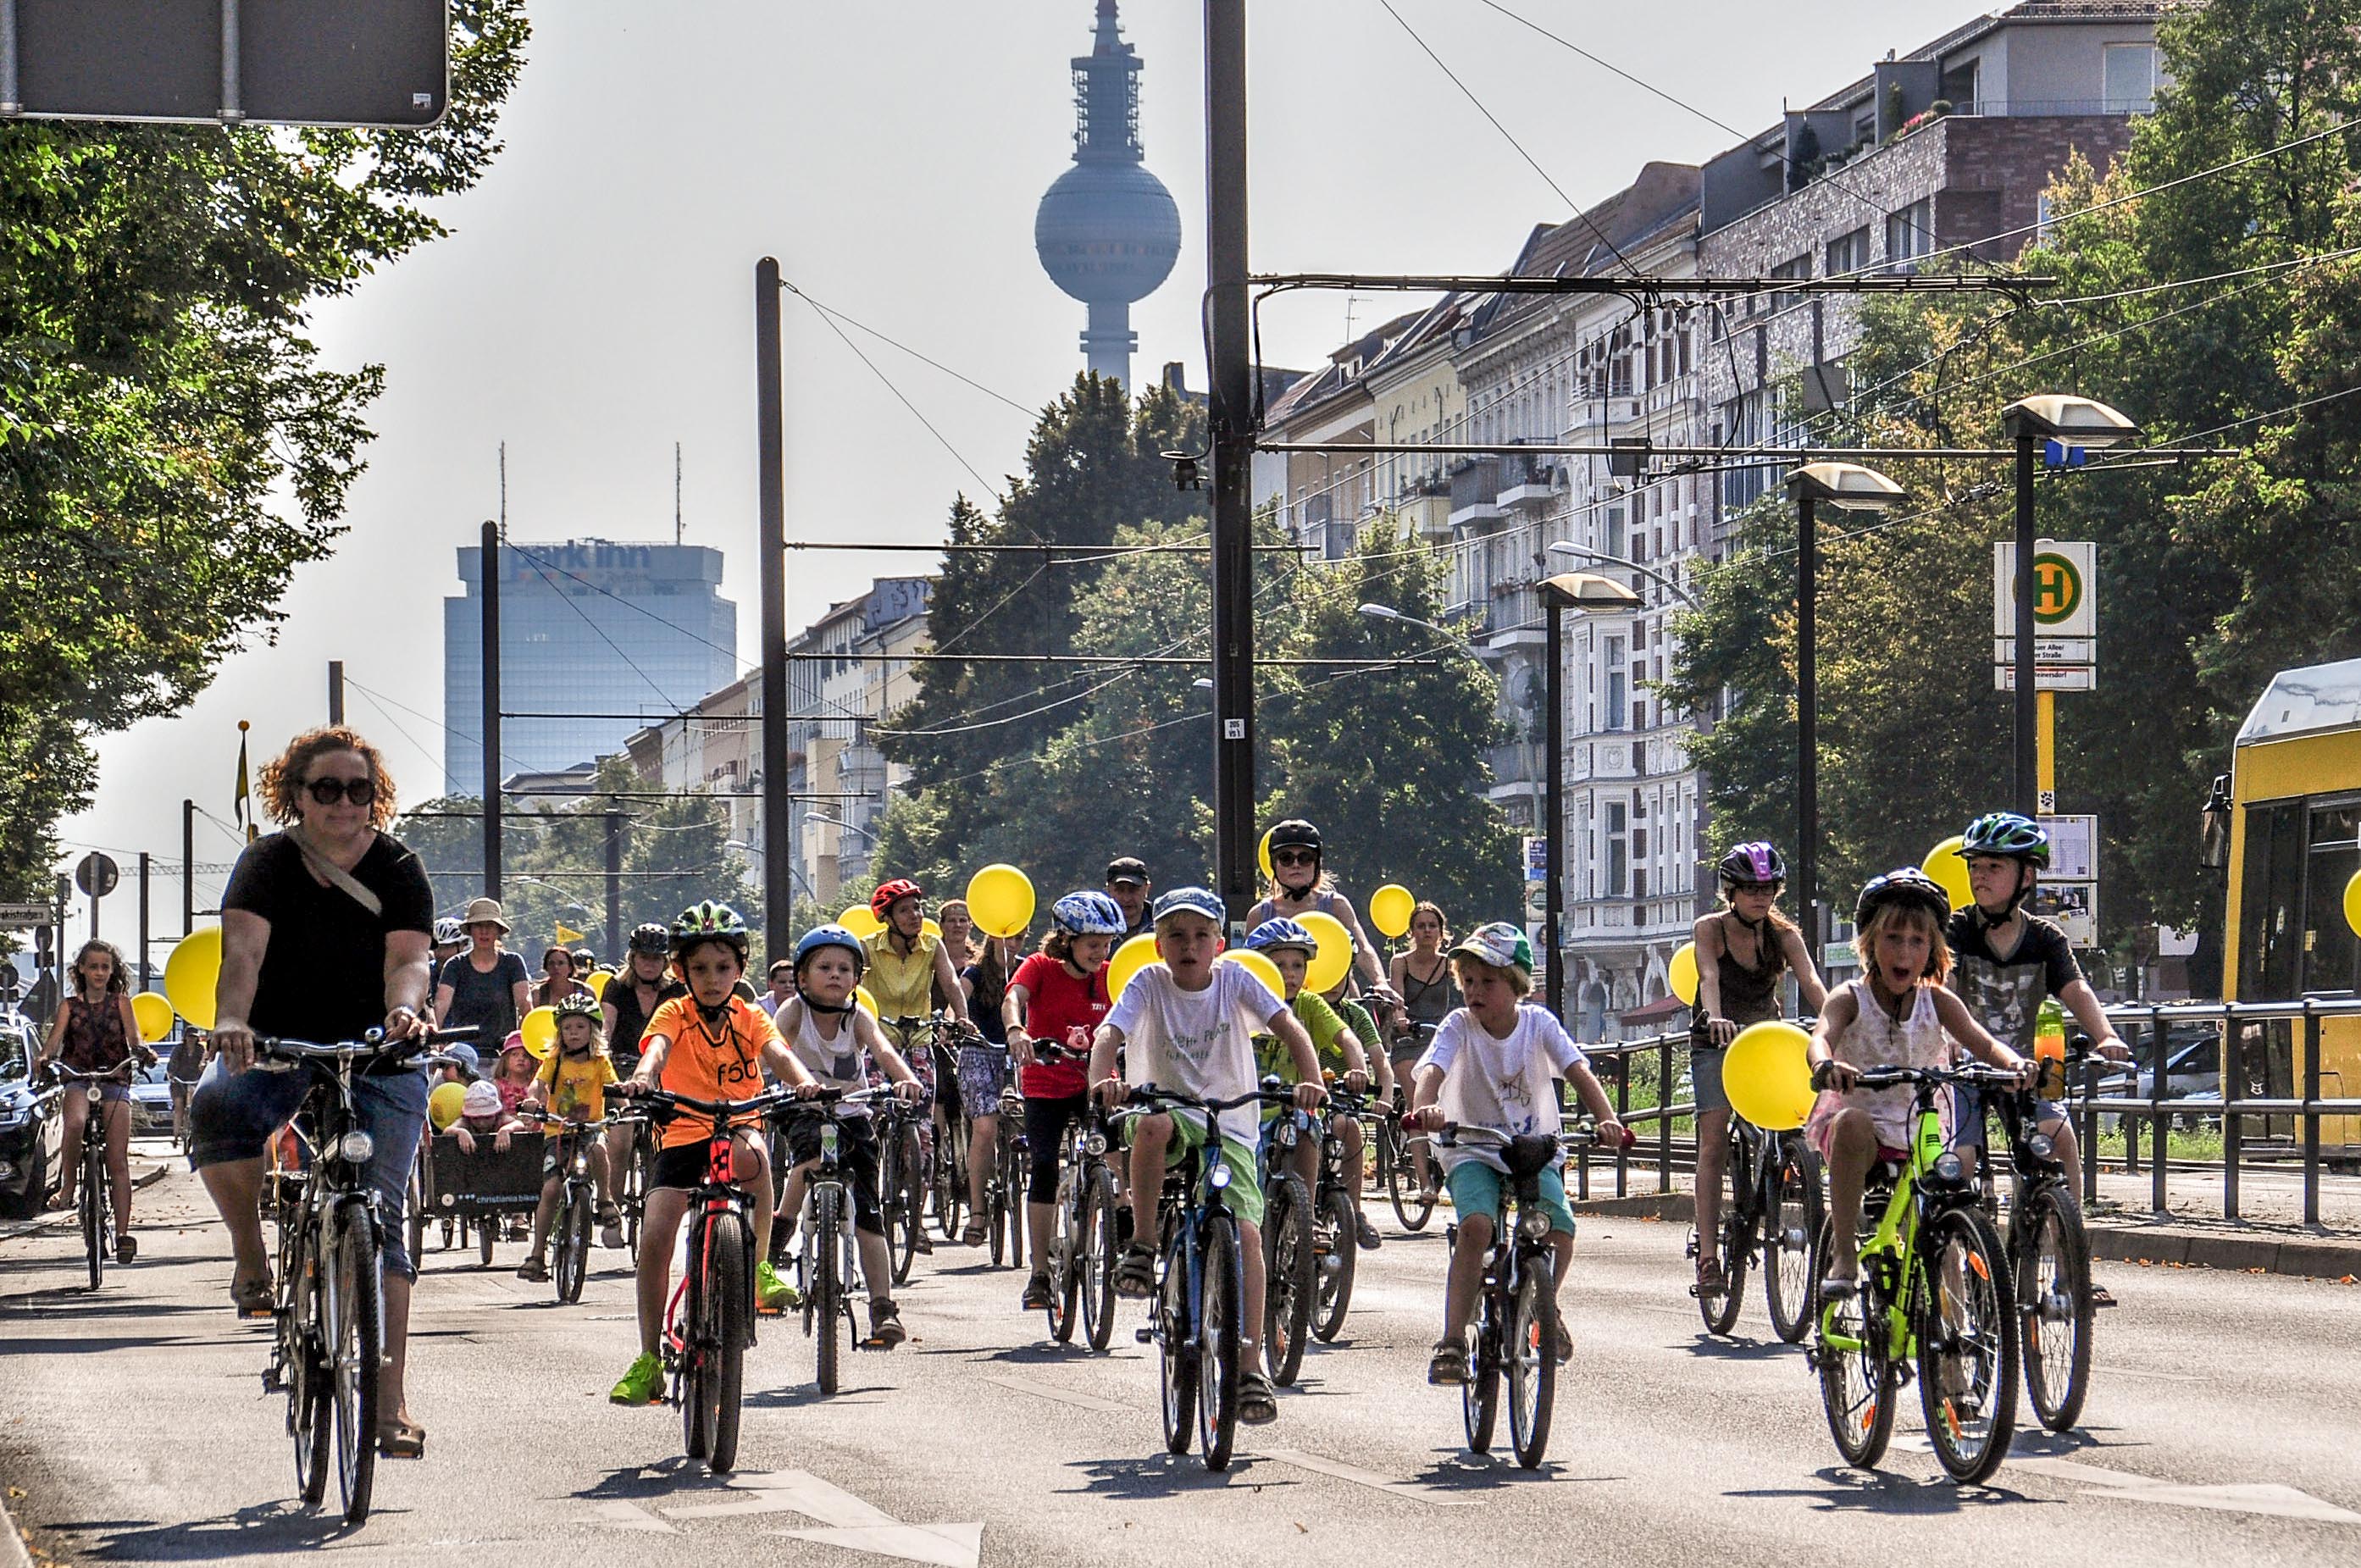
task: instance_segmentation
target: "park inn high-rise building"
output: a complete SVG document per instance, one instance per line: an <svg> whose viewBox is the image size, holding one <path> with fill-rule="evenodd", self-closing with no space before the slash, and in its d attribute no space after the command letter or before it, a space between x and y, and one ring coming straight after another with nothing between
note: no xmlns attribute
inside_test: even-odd
<svg viewBox="0 0 2361 1568"><path fill-rule="evenodd" d="M692 707L737 677L736 605L719 596L724 555L708 547L588 540L511 543L500 550L501 773L556 772L620 751L631 733ZM482 551L471 545L456 551L463 593L445 599L445 792L476 795L482 791ZM515 716L561 713L590 716L561 718Z"/></svg>

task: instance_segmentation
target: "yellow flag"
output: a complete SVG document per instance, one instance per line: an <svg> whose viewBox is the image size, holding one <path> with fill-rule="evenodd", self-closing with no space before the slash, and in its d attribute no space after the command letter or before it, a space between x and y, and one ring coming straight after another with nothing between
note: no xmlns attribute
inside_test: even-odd
<svg viewBox="0 0 2361 1568"><path fill-rule="evenodd" d="M571 928L561 923L555 923L555 933L557 941L569 947L583 940L584 933Z"/></svg>

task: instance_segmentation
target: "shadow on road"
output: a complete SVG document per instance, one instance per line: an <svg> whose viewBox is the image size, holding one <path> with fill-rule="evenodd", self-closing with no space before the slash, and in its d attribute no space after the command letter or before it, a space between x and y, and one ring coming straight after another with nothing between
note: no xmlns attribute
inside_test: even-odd
<svg viewBox="0 0 2361 1568"><path fill-rule="evenodd" d="M267 1555L319 1548L351 1533L337 1512L305 1508L291 1501L248 1507L231 1514L170 1525L115 1520L65 1521L48 1528L82 1542L71 1554L76 1559L112 1561L197 1561ZM400 1511L379 1508L379 1518Z"/></svg>
<svg viewBox="0 0 2361 1568"><path fill-rule="evenodd" d="M1883 1473L1866 1473L1832 1465L1814 1473L1826 1484L1819 1489L1798 1488L1733 1490L1722 1495L1734 1498L1774 1498L1806 1500L1824 1511L1847 1511L1901 1516L1940 1517L1965 1513L1969 1508L2038 1502L2003 1486L1960 1486L1944 1478L1927 1480Z"/></svg>
<svg viewBox="0 0 2361 1568"><path fill-rule="evenodd" d="M703 1463L678 1456L647 1464L626 1466L611 1470L591 1486L574 1492L571 1496L588 1501L636 1500L707 1491L724 1495L730 1491L730 1476L711 1473Z"/></svg>
<svg viewBox="0 0 2361 1568"><path fill-rule="evenodd" d="M880 1396L895 1391L891 1386L841 1387L835 1395L823 1394L815 1384L797 1386L784 1389L744 1392L741 1396L741 1406L752 1409L794 1409L806 1407L878 1403Z"/></svg>
<svg viewBox="0 0 2361 1568"><path fill-rule="evenodd" d="M1253 1489L1300 1485L1293 1473L1282 1467L1264 1464L1247 1455L1237 1455L1227 1473L1212 1473L1194 1453L1071 1462L1067 1468L1080 1470L1091 1479L1083 1491L1118 1499L1157 1499L1242 1486Z"/></svg>
<svg viewBox="0 0 2361 1568"><path fill-rule="evenodd" d="M1778 1340L1763 1341L1749 1337L1719 1337L1699 1333L1691 1341L1667 1347L1687 1351L1694 1355L1709 1359L1749 1362L1773 1359L1784 1354L1803 1355L1802 1347L1789 1345Z"/></svg>
<svg viewBox="0 0 2361 1568"><path fill-rule="evenodd" d="M1411 1478L1414 1483L1440 1489L1460 1491L1486 1491L1509 1486L1569 1482L1604 1482L1626 1479L1620 1476L1570 1475L1563 1464L1545 1458L1541 1465L1529 1470L1519 1465L1512 1457L1474 1453L1464 1451L1451 1451Z"/></svg>

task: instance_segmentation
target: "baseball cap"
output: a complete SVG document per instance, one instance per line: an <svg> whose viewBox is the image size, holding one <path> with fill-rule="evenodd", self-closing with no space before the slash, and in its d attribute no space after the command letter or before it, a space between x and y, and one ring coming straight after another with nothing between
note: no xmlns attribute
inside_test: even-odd
<svg viewBox="0 0 2361 1568"><path fill-rule="evenodd" d="M1135 857L1119 857L1107 864L1104 881L1108 883L1129 882L1146 884L1149 880L1148 869L1142 861Z"/></svg>

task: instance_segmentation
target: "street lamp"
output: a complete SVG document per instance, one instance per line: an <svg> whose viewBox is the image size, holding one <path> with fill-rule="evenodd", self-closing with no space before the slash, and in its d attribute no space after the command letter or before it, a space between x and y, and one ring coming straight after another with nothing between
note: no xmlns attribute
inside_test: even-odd
<svg viewBox="0 0 2361 1568"><path fill-rule="evenodd" d="M1882 513L1902 499L1903 489L1884 475L1853 463L1823 462L1801 466L1788 474L1786 483L1798 506L1797 554L1797 837L1795 858L1798 908L1803 916L1808 948L1817 960L1825 938L1817 903L1817 855L1819 833L1817 791L1817 508L1822 505Z"/></svg>
<svg viewBox="0 0 2361 1568"><path fill-rule="evenodd" d="M2230 860L2234 805L2231 793L2231 774L2215 775L2201 815L2200 868L2211 872L2226 872Z"/></svg>
<svg viewBox="0 0 2361 1568"><path fill-rule="evenodd" d="M2046 394L2021 399L2004 409L2001 422L2015 444L2015 780L2017 810L2029 817L2040 812L2037 748L2039 702L2037 691L2034 556L2037 545L2033 490L2036 446L2048 440L2069 448L2099 449L2134 439L2139 434L2136 422L2108 405L2071 395Z"/></svg>
<svg viewBox="0 0 2361 1568"><path fill-rule="evenodd" d="M873 844L877 841L877 834L864 827L818 812L807 811L806 821L838 827L842 829L861 834Z"/></svg>
<svg viewBox="0 0 2361 1568"><path fill-rule="evenodd" d="M1701 610L1703 607L1694 594L1672 577L1634 561L1565 542L1553 542L1546 546L1547 552L1595 562L1643 576L1678 598L1692 609ZM1635 608L1639 602L1635 597L1633 603Z"/></svg>
<svg viewBox="0 0 2361 1568"><path fill-rule="evenodd" d="M1544 1002L1552 1014L1563 1020L1565 997L1561 932L1564 895L1564 699L1563 613L1567 609L1596 615L1631 614L1642 608L1642 596L1625 585L1594 573L1570 573L1545 578L1538 587L1546 611L1545 742L1546 751L1544 807L1549 818L1545 834L1544 947L1546 958Z"/></svg>
<svg viewBox="0 0 2361 1568"><path fill-rule="evenodd" d="M1357 613L1367 619L1390 621L1414 626L1432 631L1448 640L1459 649L1480 660L1480 654L1460 632L1434 622L1412 616L1389 606L1365 602L1357 607Z"/></svg>

